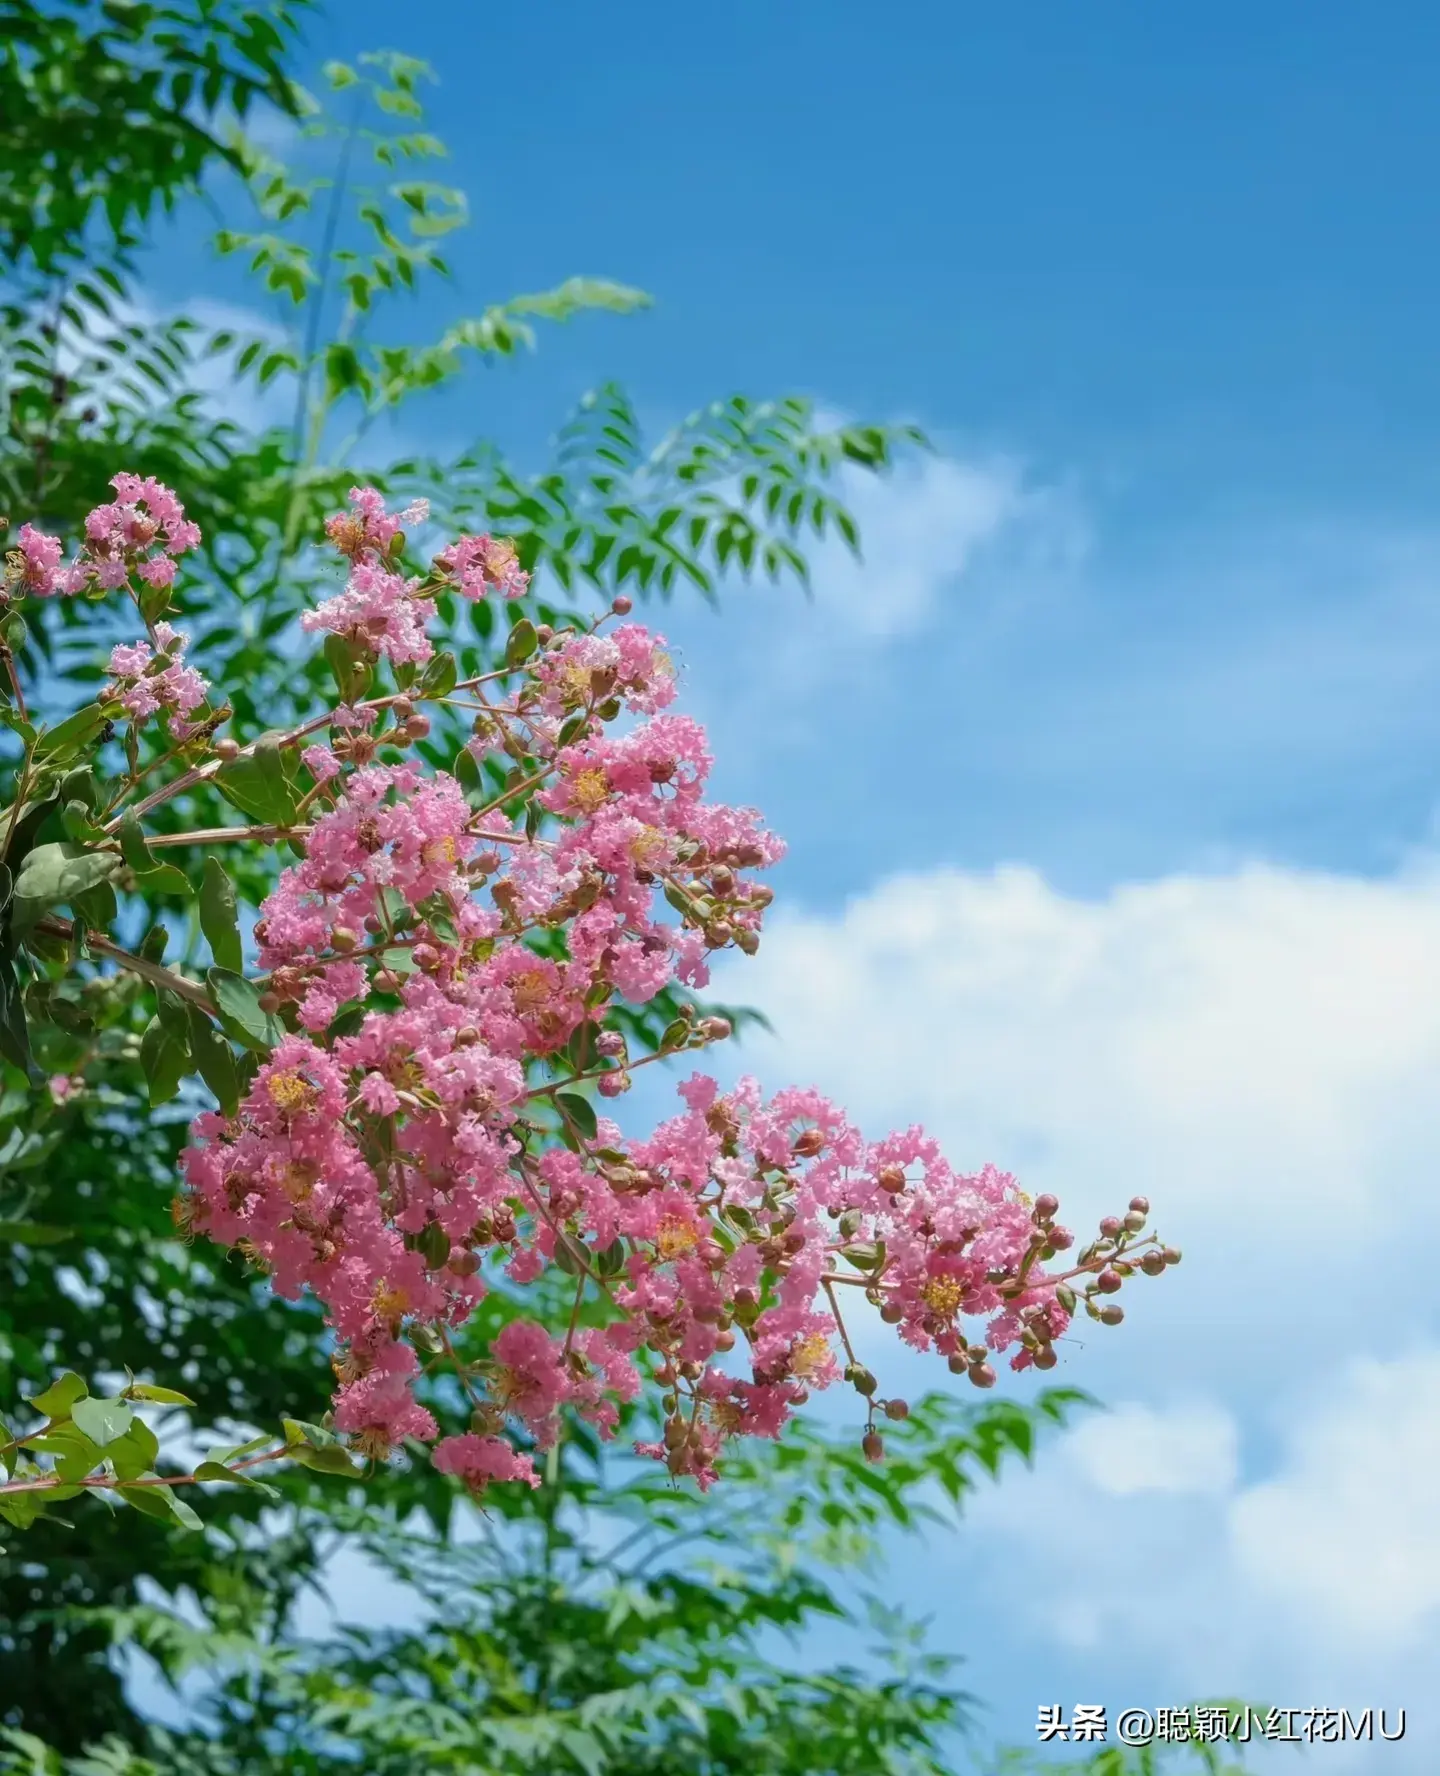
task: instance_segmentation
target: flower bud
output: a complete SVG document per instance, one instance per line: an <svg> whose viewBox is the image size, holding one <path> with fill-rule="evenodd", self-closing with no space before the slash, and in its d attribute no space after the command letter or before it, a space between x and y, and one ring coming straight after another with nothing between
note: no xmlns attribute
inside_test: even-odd
<svg viewBox="0 0 1440 1776"><path fill-rule="evenodd" d="M1099 1222L1099 1232L1105 1239L1115 1239L1121 1231L1122 1224L1119 1218L1114 1216L1107 1216Z"/></svg>
<svg viewBox="0 0 1440 1776"><path fill-rule="evenodd" d="M422 714L414 714L404 724L404 730L407 738L413 741L423 740L429 736L431 729L431 724L429 718Z"/></svg>
<svg viewBox="0 0 1440 1776"><path fill-rule="evenodd" d="M1124 1309L1117 1303L1108 1303L1100 1310L1099 1315L1101 1322L1107 1325L1118 1325L1124 1320Z"/></svg>
<svg viewBox="0 0 1440 1776"><path fill-rule="evenodd" d="M873 1431L868 1431L862 1439L862 1450L866 1460L873 1463L878 1463L884 1460L884 1447L883 1440L879 1434Z"/></svg>
<svg viewBox="0 0 1440 1776"><path fill-rule="evenodd" d="M972 1366L969 1371L969 1377L973 1385L982 1389L987 1389L995 1385L997 1378L995 1370L987 1361Z"/></svg>
<svg viewBox="0 0 1440 1776"><path fill-rule="evenodd" d="M1145 1252L1139 1261L1141 1270L1149 1276L1155 1276L1161 1274L1166 1268L1166 1260L1163 1252L1152 1249Z"/></svg>
<svg viewBox="0 0 1440 1776"><path fill-rule="evenodd" d="M612 601L611 610L616 616L627 616L633 609L633 602L628 596L621 594Z"/></svg>
<svg viewBox="0 0 1440 1776"><path fill-rule="evenodd" d="M1044 1193L1035 1199L1033 1210L1033 1217L1038 1222L1050 1221L1058 1211L1060 1205L1057 1197L1050 1193Z"/></svg>
<svg viewBox="0 0 1440 1776"><path fill-rule="evenodd" d="M892 1421L901 1422L908 1418L909 1412L908 1403L902 1399L893 1399L885 1403L884 1410L886 1417Z"/></svg>
<svg viewBox="0 0 1440 1776"><path fill-rule="evenodd" d="M882 1321L891 1325L899 1323L903 1318L903 1309L896 1303L887 1301L882 1308L880 1314Z"/></svg>
<svg viewBox="0 0 1440 1776"><path fill-rule="evenodd" d="M1096 1285L1101 1292L1110 1294L1120 1290L1124 1282L1122 1277L1115 1269L1107 1268L1100 1273L1096 1280Z"/></svg>
<svg viewBox="0 0 1440 1776"><path fill-rule="evenodd" d="M717 1333L715 1343L717 1351L724 1353L728 1352L734 1348L736 1342L734 1332L727 1330L722 1330Z"/></svg>
<svg viewBox="0 0 1440 1776"><path fill-rule="evenodd" d="M1148 1216L1150 1209L1150 1204L1148 1199L1142 1195L1136 1195L1130 1199L1128 1206L1130 1210Z"/></svg>
<svg viewBox="0 0 1440 1776"><path fill-rule="evenodd" d="M625 1070L621 1069L601 1075L596 1084L597 1091L602 1097L614 1098L624 1094L631 1086L631 1077Z"/></svg>
<svg viewBox="0 0 1440 1776"><path fill-rule="evenodd" d="M1145 1214L1131 1209L1123 1218L1123 1225L1126 1231L1132 1233L1137 1233L1143 1230L1147 1218Z"/></svg>
<svg viewBox="0 0 1440 1776"><path fill-rule="evenodd" d="M880 1168L875 1179L880 1188L891 1194L897 1194L905 1189L907 1180L904 1166L897 1163L890 1163Z"/></svg>
<svg viewBox="0 0 1440 1776"><path fill-rule="evenodd" d="M1181 1251L1173 1247L1165 1247L1162 1252L1167 1266L1178 1265L1183 1257Z"/></svg>
<svg viewBox="0 0 1440 1776"><path fill-rule="evenodd" d="M330 940L332 948L343 955L355 950L359 943L359 937L353 930L344 926L337 926L332 929Z"/></svg>
<svg viewBox="0 0 1440 1776"><path fill-rule="evenodd" d="M397 724L406 722L414 714L414 705L408 696L402 696L396 698L391 705L392 714Z"/></svg>
<svg viewBox="0 0 1440 1776"><path fill-rule="evenodd" d="M1047 1345L1036 1351L1033 1358L1033 1364L1037 1369L1049 1370L1055 1367L1058 1361L1058 1357L1052 1346Z"/></svg>
<svg viewBox="0 0 1440 1776"><path fill-rule="evenodd" d="M1048 1245L1056 1251L1062 1251L1070 1249L1074 1243L1074 1236L1070 1229L1056 1226L1050 1229L1048 1236Z"/></svg>
<svg viewBox="0 0 1440 1776"><path fill-rule="evenodd" d="M595 1042L596 1054L603 1058L617 1058L625 1052L626 1044L624 1036L619 1031L607 1030L601 1032Z"/></svg>
<svg viewBox="0 0 1440 1776"><path fill-rule="evenodd" d="M226 762L230 762L239 757L241 749L238 743L232 738L225 737L216 740L213 749L217 757Z"/></svg>
<svg viewBox="0 0 1440 1776"><path fill-rule="evenodd" d="M967 1356L961 1352L951 1353L947 1361L947 1365L951 1373L958 1376L967 1373L970 1367Z"/></svg>
<svg viewBox="0 0 1440 1776"><path fill-rule="evenodd" d="M873 1395L878 1385L876 1377L864 1365L850 1364L845 1371L845 1377L858 1392L866 1397Z"/></svg>
<svg viewBox="0 0 1440 1776"><path fill-rule="evenodd" d="M259 1008L262 1012L271 1015L279 1012L282 1002L278 995L273 992L267 991L259 996L258 1002Z"/></svg>

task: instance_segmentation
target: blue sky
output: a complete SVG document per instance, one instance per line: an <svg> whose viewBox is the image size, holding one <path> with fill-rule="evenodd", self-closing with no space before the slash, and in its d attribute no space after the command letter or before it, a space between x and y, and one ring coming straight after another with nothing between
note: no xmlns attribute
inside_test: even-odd
<svg viewBox="0 0 1440 1776"><path fill-rule="evenodd" d="M817 560L816 598L734 587L718 617L682 600L662 619L686 667L686 700L713 728L722 793L763 807L792 844L778 919L757 963L722 985L773 1013L778 1037L753 1053L767 1076L833 1087L870 1124L931 1120L963 1161L995 1159L1094 1218L1142 1188L1188 1256L1118 1332L1076 1351L1063 1372L1116 1409L979 1505L953 1545L896 1555L895 1584L935 1612L937 1638L968 1653L999 1738L1024 1739L1039 1701L1168 1704L1205 1691L1258 1693L1277 1703L1411 1707L1406 1745L1313 1754L1327 1771L1433 1769L1440 1722L1419 1708L1440 1644L1440 1557L1427 1478L1440 1454L1440 1336L1418 1227L1433 1223L1440 1029L1440 702L1436 205L1440 14L1423 7L853 6L472 9L434 0L405 12L356 0L311 35L327 56L399 46L440 66L431 114L476 217L455 247L456 289L418 305L417 334L505 295L588 271L653 291L653 313L546 334L537 359L468 381L422 421L457 442L492 435L528 461L584 388L618 377L659 427L717 395L802 391L839 414L920 422L940 447L883 485L851 488L869 540L863 573L828 552ZM246 299L187 228L153 268L156 301Z"/></svg>

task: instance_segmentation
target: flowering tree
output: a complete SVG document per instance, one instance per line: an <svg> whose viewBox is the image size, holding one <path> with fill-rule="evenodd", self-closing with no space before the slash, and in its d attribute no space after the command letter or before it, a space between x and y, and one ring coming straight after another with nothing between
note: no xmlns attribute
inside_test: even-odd
<svg viewBox="0 0 1440 1776"><path fill-rule="evenodd" d="M68 994L147 993L155 1007L139 1048L154 1105L201 1081L217 1104L195 1116L174 1211L180 1229L239 1250L286 1297L318 1297L334 1338L334 1414L161 1479L155 1438L131 1403L178 1396L143 1382L97 1400L69 1373L31 1401L42 1422L8 1440L0 1511L22 1528L46 1504L90 1490L160 1514L191 1515L171 1489L180 1481L237 1480L286 1457L339 1472L417 1444L477 1494L494 1481L540 1482L530 1451L550 1446L567 1405L606 1432L648 1379L660 1391L661 1437L641 1450L708 1488L732 1437L777 1436L809 1391L845 1379L865 1403L865 1454L881 1459L880 1419L907 1415L856 1357L841 1303L847 1292L982 1389L996 1381L991 1356L1045 1369L1078 1306L1106 1325L1123 1318L1113 1297L1136 1268L1156 1275L1179 1257L1144 1231L1149 1205L1137 1198L1078 1252L1051 1196L1031 1200L993 1166L965 1177L918 1128L869 1142L818 1092L689 1078L676 1116L637 1140L606 1112L644 1065L725 1040L729 1023L686 1009L641 1053L623 1013L671 987L702 990L714 953L755 950L772 892L757 878L783 851L755 812L707 802L704 733L670 708L677 687L662 639L630 621L623 595L593 624L513 623L499 668L464 679L430 633L458 601L522 599L527 579L511 546L488 535L461 536L406 573L407 531L428 521L423 503L392 516L370 488L325 527L347 579L301 621L323 644L338 697L288 729L241 746L223 733L230 709L185 659L175 564L201 540L173 493L152 479L120 473L68 562L60 539L22 524L6 561L9 728L22 745L0 847L6 903L0 990L6 1058L34 1075L28 1016L64 1019ZM103 624L113 593L130 601L144 635L113 644L101 698L53 725L35 724L13 656L28 599L84 598ZM511 1320L482 1358L462 1362L452 1340L499 1271L522 1287L557 1269L574 1280L568 1328ZM247 936L224 855L228 847L290 853ZM172 960L168 933L145 916L155 900L179 906L211 958L203 975ZM146 829L208 786L245 817L245 825ZM443 1437L416 1384L447 1372L469 1400L470 1429ZM471 732L447 771L426 761L432 709L462 710ZM45 1088L58 1098L84 1088L87 1056ZM157 850L201 860L199 887Z"/></svg>

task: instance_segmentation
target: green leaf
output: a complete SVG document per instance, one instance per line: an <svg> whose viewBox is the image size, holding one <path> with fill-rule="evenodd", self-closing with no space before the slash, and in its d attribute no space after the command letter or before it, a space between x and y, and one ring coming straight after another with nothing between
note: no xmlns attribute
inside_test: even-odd
<svg viewBox="0 0 1440 1776"><path fill-rule="evenodd" d="M53 1420L69 1419L73 1405L88 1396L88 1387L82 1378L73 1372L66 1371L40 1395L27 1396L28 1403L47 1418Z"/></svg>
<svg viewBox="0 0 1440 1776"><path fill-rule="evenodd" d="M447 651L434 656L428 665L420 683L420 696L428 698L437 698L448 696L458 681L458 670L455 656Z"/></svg>
<svg viewBox="0 0 1440 1776"><path fill-rule="evenodd" d="M596 1138L598 1130L597 1116L594 1108L588 1099L574 1092L557 1092L554 1100L558 1109L586 1139Z"/></svg>
<svg viewBox="0 0 1440 1776"><path fill-rule="evenodd" d="M97 703L85 707L41 734L36 742L34 753L34 764L64 765L71 762L93 741L97 739L107 724L119 711L118 705Z"/></svg>
<svg viewBox="0 0 1440 1776"><path fill-rule="evenodd" d="M156 1108L174 1099L178 1094L180 1083L189 1071L191 1066L187 1043L174 1036L156 1015L148 1024L141 1040L140 1059L148 1084L150 1106Z"/></svg>
<svg viewBox="0 0 1440 1776"><path fill-rule="evenodd" d="M298 798L285 773L278 744L273 740L260 740L251 752L224 765L214 777L215 787L237 808L263 823L286 826L295 822L298 810Z"/></svg>
<svg viewBox="0 0 1440 1776"><path fill-rule="evenodd" d="M174 866L157 863L150 852L138 820L132 811L127 810L118 829L118 835L124 860L136 877L138 886L147 893L189 895L190 883L184 873Z"/></svg>
<svg viewBox="0 0 1440 1776"><path fill-rule="evenodd" d="M347 1450L335 1443L319 1449L307 1444L300 1444L291 1448L290 1453L293 1460L305 1467L314 1471L331 1474L356 1475L359 1469Z"/></svg>
<svg viewBox="0 0 1440 1776"><path fill-rule="evenodd" d="M505 664L512 669L523 665L534 653L538 644L538 638L535 626L528 618L521 618L513 627L508 638L505 653Z"/></svg>
<svg viewBox="0 0 1440 1776"><path fill-rule="evenodd" d="M195 1470L196 1479L253 1487L272 1497L280 1496L275 1488L245 1472L232 1470L213 1460L205 1460Z"/></svg>
<svg viewBox="0 0 1440 1776"><path fill-rule="evenodd" d="M189 1397L173 1389L150 1383L132 1382L126 1390L126 1397L143 1402L192 1406L196 1403Z"/></svg>
<svg viewBox="0 0 1440 1776"><path fill-rule="evenodd" d="M23 1001L9 953L0 952L0 1054L13 1065L28 1075L33 1065Z"/></svg>
<svg viewBox="0 0 1440 1776"><path fill-rule="evenodd" d="M38 845L26 856L15 882L13 919L16 929L23 932L30 928L49 910L110 881L122 867L122 858L115 853L86 850L68 841Z"/></svg>
<svg viewBox="0 0 1440 1776"><path fill-rule="evenodd" d="M0 1242L32 1246L57 1244L74 1237L77 1230L72 1228L18 1220L0 1220Z"/></svg>
<svg viewBox="0 0 1440 1776"><path fill-rule="evenodd" d="M207 1086L211 1090L225 1115L233 1117L238 1107L240 1092L239 1077L234 1054L228 1042L202 1010L192 1002L186 1006L189 1024L189 1045L194 1062Z"/></svg>
<svg viewBox="0 0 1440 1776"><path fill-rule="evenodd" d="M259 989L242 975L220 967L211 967L206 977L209 994L224 1029L238 1041L258 1053L267 1053L285 1036L284 1026L276 1015L261 1009Z"/></svg>
<svg viewBox="0 0 1440 1776"><path fill-rule="evenodd" d="M202 931L209 945L216 965L238 975L243 968L243 952L239 925L237 896L233 882L217 858L207 854L199 896L199 916Z"/></svg>
<svg viewBox="0 0 1440 1776"><path fill-rule="evenodd" d="M118 905L113 887L106 881L83 893L72 895L70 904L75 914L90 930L104 932L110 929L118 915Z"/></svg>
<svg viewBox="0 0 1440 1776"><path fill-rule="evenodd" d="M122 1484L115 1489L126 1501L143 1514L164 1521L178 1521L187 1528L203 1529L202 1521L190 1507L175 1497L167 1485L152 1485Z"/></svg>
<svg viewBox="0 0 1440 1776"><path fill-rule="evenodd" d="M120 1398L87 1397L74 1402L71 1409L71 1419L82 1433L102 1447L127 1432L134 1421L134 1411Z"/></svg>
<svg viewBox="0 0 1440 1776"><path fill-rule="evenodd" d="M104 1457L112 1464L119 1479L132 1480L152 1470L159 1454L159 1443L154 1433L142 1419L134 1418L127 1430L120 1436L104 1444Z"/></svg>

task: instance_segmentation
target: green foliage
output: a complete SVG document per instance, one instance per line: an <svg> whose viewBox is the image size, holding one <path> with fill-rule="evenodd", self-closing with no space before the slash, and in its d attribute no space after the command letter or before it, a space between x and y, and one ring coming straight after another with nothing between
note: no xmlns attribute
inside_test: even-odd
<svg viewBox="0 0 1440 1776"><path fill-rule="evenodd" d="M630 1459L603 1456L591 1433L577 1425L552 1459L546 1488L496 1501L498 1517L466 1512L458 1537L404 1530L399 1501L385 1514L333 1515L372 1559L411 1590L413 1625L341 1632L321 1642L197 1627L172 1610L145 1606L101 1613L113 1632L147 1649L172 1678L197 1667L224 1673L192 1732L151 1732L141 1747L113 1750L118 1770L165 1769L201 1776L354 1770L389 1776L420 1769L512 1776L538 1769L560 1776L666 1776L678 1770L763 1776L943 1776L969 1701L955 1686L955 1659L925 1651L918 1630L868 1592L886 1533L954 1523L954 1505L1005 1456L1026 1458L1041 1427L1064 1419L1078 1397L1056 1392L1032 1411L927 1398L892 1432L890 1460L874 1467L844 1442L803 1425L794 1443L746 1451L712 1501L661 1488ZM846 1640L843 1661L810 1669L780 1651L819 1623ZM39 1767L79 1773L103 1766L65 1759ZM868 1631L882 1642L870 1664L858 1662Z"/></svg>
<svg viewBox="0 0 1440 1776"><path fill-rule="evenodd" d="M168 5L91 0L0 0L0 258L46 273L85 254L92 218L98 213L115 248L133 244L133 230L197 183L211 160L228 152L215 133L222 110L244 117L258 97L291 111L295 102L284 68L297 20L309 1L170 0Z"/></svg>
<svg viewBox="0 0 1440 1776"><path fill-rule="evenodd" d="M417 345L395 324L399 301L421 278L446 276L441 241L466 218L463 196L425 177L444 149L422 126L420 64L391 55L328 71L339 122L289 85L285 52L302 1L273 9L201 0L159 5L0 3L0 241L9 261L0 309L0 512L72 536L118 465L151 472L180 491L207 544L181 586L196 664L240 688L230 731L249 741L332 692L325 667L296 671L292 636L325 573L314 539L359 474L396 499L427 496L444 525L513 535L540 593L534 620L555 620L569 602L693 589L711 598L731 572L804 580L811 539L832 535L858 547L854 521L828 486L842 464L880 471L915 434L868 427L821 429L805 401L732 399L705 409L652 447L620 389L589 395L558 436L552 463L530 476L479 442L456 457L362 464L375 421L484 363L532 348L539 326L644 307L642 293L597 277L494 302ZM59 718L38 731L11 707L0 717L31 750L32 773L0 814L0 1319L0 1400L40 1392L66 1366L94 1378L98 1399L148 1398L166 1407L147 1470L159 1481L185 1472L164 1453L167 1434L232 1443L292 1412L322 1413L324 1332L312 1305L279 1302L232 1256L186 1242L168 1214L180 1136L200 1097L191 1066L222 1105L240 1088L248 1049L274 1038L259 1002L239 989L241 937L273 878L277 855L238 856L227 884L171 837L166 810L103 857L93 847L108 806L101 751L109 743L93 637L70 600L54 600L28 634L4 636ZM203 1534L186 1533L165 1504L153 1521L93 1510L35 1521L21 1558L0 1554L0 1717L51 1747L33 1767L138 1772L158 1745L124 1700L111 1660L112 1634L138 1617L141 1583L199 1613L208 1657L224 1645L280 1647L284 1622L335 1532L421 1512L437 1537L450 1531L456 1491L426 1465L337 1482L324 1428L298 1421L289 1463L275 1477L287 1514L262 1520L263 1494L238 1483L203 1492ZM259 221L222 239L293 312L291 328L255 339L207 332L188 317L148 321L125 262L146 221L223 163L247 178ZM287 822L297 813L283 760L195 789L188 823ZM304 155L331 154L329 177L303 178L219 125L260 96L304 116ZM522 613L483 606L445 609L451 648L435 670L467 675L498 665ZM294 391L293 421L248 433L214 410L196 386L215 361L258 390ZM166 924L139 931L125 972L96 934L133 915L128 883L165 870ZM440 718L426 746L432 763L453 766L463 732ZM975 1425L970 1467L1010 1446L989 1417ZM509 1307L500 1297L466 1332L477 1356ZM818 1724L839 1702L814 1688L786 1692ZM833 1483L874 1500L873 1473L856 1459ZM631 1021L673 1025L679 1007L669 995ZM89 967L52 981L46 959L72 953ZM46 1076L84 1083L62 1103L42 1087ZM442 1420L463 1426L458 1401L434 1398ZM922 1707L948 1719L938 1680ZM291 1660L284 1683L321 1681ZM481 801L501 791L498 778L472 786Z"/></svg>
<svg viewBox="0 0 1440 1776"><path fill-rule="evenodd" d="M994 1776L1248 1776L1240 1746L1246 1742L1246 1710L1262 1722L1268 1712L1264 1705L1226 1697L1189 1705L1191 1729L1200 1736L1130 1747L1112 1743L1073 1758L1057 1759L1035 1750L1007 1749L994 1765ZM1210 1737L1208 1716L1219 1710L1229 1724L1224 1737Z"/></svg>

